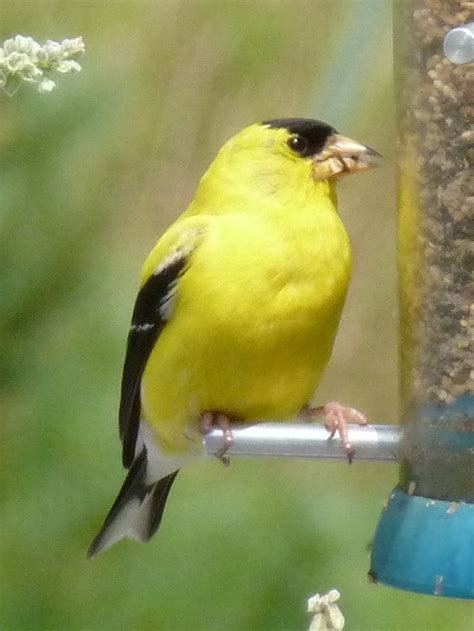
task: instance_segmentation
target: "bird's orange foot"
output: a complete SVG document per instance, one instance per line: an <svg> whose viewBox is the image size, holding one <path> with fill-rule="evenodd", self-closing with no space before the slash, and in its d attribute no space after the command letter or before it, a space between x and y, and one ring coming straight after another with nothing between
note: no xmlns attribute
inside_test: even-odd
<svg viewBox="0 0 474 631"><path fill-rule="evenodd" d="M307 417L313 418L318 417L323 417L323 424L330 434L329 438L333 438L336 432L339 434L344 451L350 464L354 456L355 450L349 440L348 431L348 423L354 423L363 426L367 425L367 419L365 415L356 409L344 406L337 402L330 402L325 405L312 408L309 406L303 409L302 414Z"/></svg>
<svg viewBox="0 0 474 631"><path fill-rule="evenodd" d="M204 412L201 416L200 429L203 434L207 434L214 428L221 429L223 434L223 445L215 452L215 456L226 466L229 466L230 462L229 456L225 455L227 451L234 443L234 438L231 426L231 419L228 415L218 412Z"/></svg>

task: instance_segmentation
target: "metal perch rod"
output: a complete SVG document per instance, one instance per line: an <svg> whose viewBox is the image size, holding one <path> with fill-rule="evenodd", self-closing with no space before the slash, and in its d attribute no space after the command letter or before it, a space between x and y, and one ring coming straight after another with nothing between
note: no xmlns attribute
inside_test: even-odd
<svg viewBox="0 0 474 631"><path fill-rule="evenodd" d="M251 425L242 425L233 427L234 443L227 452L228 456L309 458L342 460L346 458L337 435L331 439L323 425L312 423L265 422ZM363 427L356 425L349 425L349 439L355 450L355 460L386 461L397 461L401 434L399 427L392 425L370 425ZM213 455L222 445L222 430L214 429L204 437L207 455Z"/></svg>

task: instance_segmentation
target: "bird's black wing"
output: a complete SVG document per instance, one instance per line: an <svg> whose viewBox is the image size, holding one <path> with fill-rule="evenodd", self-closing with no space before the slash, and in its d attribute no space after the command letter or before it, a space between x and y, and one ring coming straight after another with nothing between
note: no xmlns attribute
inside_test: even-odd
<svg viewBox="0 0 474 631"><path fill-rule="evenodd" d="M127 469L133 464L141 412L140 389L141 379L148 359L156 341L170 316L172 304L178 280L186 265L190 255L190 248L176 251L166 258L156 271L146 282L139 291L135 304L128 339L121 386L121 398L119 412L119 428L123 446L123 464Z"/></svg>

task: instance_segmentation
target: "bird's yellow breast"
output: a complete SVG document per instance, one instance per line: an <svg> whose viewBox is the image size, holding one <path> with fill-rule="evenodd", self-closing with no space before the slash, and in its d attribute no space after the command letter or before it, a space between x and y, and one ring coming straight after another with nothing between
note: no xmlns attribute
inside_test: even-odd
<svg viewBox="0 0 474 631"><path fill-rule="evenodd" d="M330 355L350 276L350 250L348 238L329 195L323 195L317 202L278 212L269 208L267 213L235 212L211 218L205 225L202 241L192 256L189 267L180 280L174 313L162 332L150 357L143 377L142 392L143 415L154 429L164 449L175 452L189 449L189 440L186 436L189 425L197 424L201 413L207 410L224 412L242 419L284 418L293 415L310 400Z"/></svg>

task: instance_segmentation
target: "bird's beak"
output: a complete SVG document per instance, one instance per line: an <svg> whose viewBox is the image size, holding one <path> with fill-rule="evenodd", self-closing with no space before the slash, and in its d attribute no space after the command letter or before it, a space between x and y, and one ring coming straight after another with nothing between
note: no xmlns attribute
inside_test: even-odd
<svg viewBox="0 0 474 631"><path fill-rule="evenodd" d="M337 178L354 173L362 172L375 167L378 163L381 156L378 152L371 148L339 134L335 133L330 136L326 142L324 147L313 159L313 177L318 180Z"/></svg>

